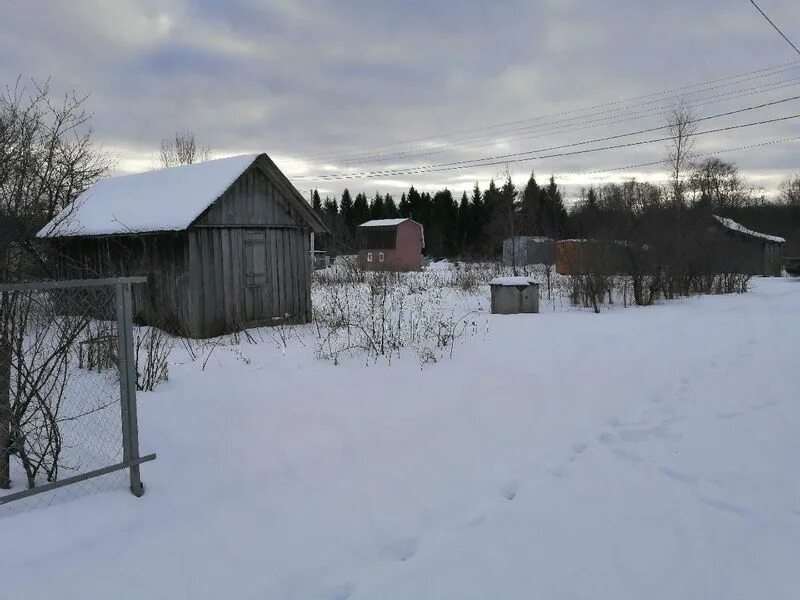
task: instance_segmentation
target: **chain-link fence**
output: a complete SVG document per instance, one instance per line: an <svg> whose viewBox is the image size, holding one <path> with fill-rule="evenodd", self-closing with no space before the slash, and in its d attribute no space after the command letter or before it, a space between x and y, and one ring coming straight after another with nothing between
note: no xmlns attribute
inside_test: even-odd
<svg viewBox="0 0 800 600"><path fill-rule="evenodd" d="M0 284L0 513L55 503L84 494L124 487L126 471L130 490L139 497L144 490L139 473L139 464L154 459L155 455L139 456L136 402L136 368L132 332L132 285L146 282L145 278L130 277L114 279L13 284Z"/></svg>

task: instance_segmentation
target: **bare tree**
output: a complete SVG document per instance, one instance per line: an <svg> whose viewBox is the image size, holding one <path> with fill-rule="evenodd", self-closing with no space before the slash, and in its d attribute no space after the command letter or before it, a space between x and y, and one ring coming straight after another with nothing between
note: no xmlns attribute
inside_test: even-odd
<svg viewBox="0 0 800 600"><path fill-rule="evenodd" d="M778 198L780 202L787 205L800 207L800 175L795 175L784 180L781 183L778 190Z"/></svg>
<svg viewBox="0 0 800 600"><path fill-rule="evenodd" d="M20 280L47 273L49 263L45 254L31 241L38 230L61 213L82 192L110 169L113 160L94 143L89 123L92 116L84 109L88 97L71 93L58 100L52 97L49 81L40 84L33 80L27 87L19 77L13 86L0 91L0 281ZM23 349L20 334L34 309L32 296L23 298L4 293L0 301L0 487L8 487L9 453L19 450L19 432L29 424L36 423L36 431L28 431L31 452L50 456L27 463L34 474L45 461L49 477L58 471L50 459L59 453L53 442L57 437L56 419L53 412L57 404L42 404L43 392L58 392L63 354L61 347L49 345L58 335L51 334L30 355L36 358L30 363L15 361ZM35 413L34 421L27 420ZM14 380L16 388L10 389Z"/></svg>
<svg viewBox="0 0 800 600"><path fill-rule="evenodd" d="M20 244L31 238L35 232L71 203L79 194L105 174L113 164L112 159L95 145L89 122L92 116L84 109L88 97L68 93L60 101L52 98L47 80L43 85L33 81L27 89L19 78L13 87L7 87L0 95L0 224L0 279L10 277L7 251L12 244Z"/></svg>
<svg viewBox="0 0 800 600"><path fill-rule="evenodd" d="M169 138L162 138L160 148L160 162L163 167L168 168L183 165L188 165L209 160L211 157L211 152L209 147L198 143L194 133L189 131L180 131L175 133L173 137Z"/></svg>
<svg viewBox="0 0 800 600"><path fill-rule="evenodd" d="M703 160L694 166L688 181L688 189L691 193L693 201L703 207L708 207L715 211L740 208L752 203L756 195L755 190L746 183L739 173L738 168L732 163L712 157Z"/></svg>
<svg viewBox="0 0 800 600"><path fill-rule="evenodd" d="M694 135L696 131L696 119L690 106L682 100L669 112L667 119L667 128L669 139L667 146L667 160L670 170L670 187L673 201L679 204L684 204L685 198L685 187L684 180L686 173L691 167L694 154Z"/></svg>

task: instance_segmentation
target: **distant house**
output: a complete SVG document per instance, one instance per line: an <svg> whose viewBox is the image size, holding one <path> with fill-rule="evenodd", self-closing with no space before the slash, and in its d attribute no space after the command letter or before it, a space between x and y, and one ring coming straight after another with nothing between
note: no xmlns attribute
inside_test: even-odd
<svg viewBox="0 0 800 600"><path fill-rule="evenodd" d="M555 242L555 265L557 273L563 275L583 275L588 273L599 272L610 274L620 274L625 272L629 265L628 258L631 246L628 242L616 240L578 239L568 239Z"/></svg>
<svg viewBox="0 0 800 600"><path fill-rule="evenodd" d="M253 154L102 180L90 188L37 234L56 250L58 275L63 278L106 277L146 274L149 285L134 288L134 314L140 321L191 337L210 337L248 326L282 320L305 322L311 320L311 284L313 235L328 231L311 207L266 154Z"/></svg>
<svg viewBox="0 0 800 600"><path fill-rule="evenodd" d="M721 251L725 253L725 259L729 266L737 272L768 276L782 276L782 256L785 239L780 237L753 231L729 218L714 215L712 221L711 232L724 242Z"/></svg>
<svg viewBox="0 0 800 600"><path fill-rule="evenodd" d="M511 238L504 240L502 261L504 266L515 266L534 265L541 264L550 265L554 264L555 258L555 240L549 237L533 236L516 236Z"/></svg>
<svg viewBox="0 0 800 600"><path fill-rule="evenodd" d="M697 229L690 228L686 233L686 238L683 244L689 248L693 268L703 271L711 268L717 273L734 273L771 276L780 276L782 272L782 249L785 242L784 238L753 231L730 219L714 215L707 220L697 220ZM620 241L575 239L558 241L555 245L555 259L556 271L563 275L578 275L596 271L617 274L627 273L635 265L638 271L656 266L647 257L658 250L648 246L636 245L627 241ZM631 260L643 250L638 266Z"/></svg>
<svg viewBox="0 0 800 600"><path fill-rule="evenodd" d="M422 251L424 247L424 232L421 224L408 218L397 218L395 219L382 219L368 221L358 226L357 236L359 247L359 265L366 270L382 270L405 271L421 270L422 264Z"/></svg>

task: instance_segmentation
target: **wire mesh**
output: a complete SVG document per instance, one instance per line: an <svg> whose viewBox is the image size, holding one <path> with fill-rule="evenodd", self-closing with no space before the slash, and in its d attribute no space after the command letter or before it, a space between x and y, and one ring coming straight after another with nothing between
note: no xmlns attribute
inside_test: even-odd
<svg viewBox="0 0 800 600"><path fill-rule="evenodd" d="M124 459L118 350L119 330L115 310L116 288L109 285L98 287L74 287L50 289L17 289L0 293L0 501L7 495L121 463ZM0 515L51 505L85 495L125 487L126 472L118 471L19 499L0 505Z"/></svg>

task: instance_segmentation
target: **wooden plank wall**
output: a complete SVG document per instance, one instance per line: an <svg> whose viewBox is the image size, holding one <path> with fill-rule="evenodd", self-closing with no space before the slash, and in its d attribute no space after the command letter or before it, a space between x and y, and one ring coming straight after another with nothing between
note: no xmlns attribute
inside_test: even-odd
<svg viewBox="0 0 800 600"><path fill-rule="evenodd" d="M189 258L186 235L182 232L133 236L64 238L55 243L59 277L65 279L143 275L148 277L148 284L133 286L133 315L141 322L155 325L180 334L188 334L191 328L188 311L189 285ZM102 316L112 318L113 307Z"/></svg>
<svg viewBox="0 0 800 600"><path fill-rule="evenodd" d="M191 255L191 287L199 292L192 295L189 310L193 330L199 337L208 337L254 324L269 324L275 317L296 322L307 322L311 315L310 284L311 271L310 256L310 231L296 227L233 228L227 227L205 227L189 231L189 251ZM244 232L259 228L265 232L267 260L267 276L265 285L245 286Z"/></svg>
<svg viewBox="0 0 800 600"><path fill-rule="evenodd" d="M195 226L234 226L255 225L259 226L272 225L303 225L301 218L297 215L289 202L277 188L258 168L251 167L196 221Z"/></svg>
<svg viewBox="0 0 800 600"><path fill-rule="evenodd" d="M194 335L205 337L216 335L254 324L269 324L275 318L304 322L311 318L310 282L311 278L310 227L290 200L285 197L285 184L276 185L258 166L252 166L195 222L188 232L189 276L190 288L196 292L189 297L188 312ZM245 237L247 232L256 230L264 233L267 270L265 283L261 285L247 285L245 275Z"/></svg>

